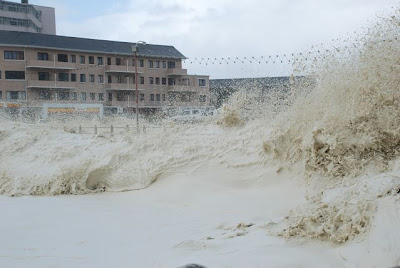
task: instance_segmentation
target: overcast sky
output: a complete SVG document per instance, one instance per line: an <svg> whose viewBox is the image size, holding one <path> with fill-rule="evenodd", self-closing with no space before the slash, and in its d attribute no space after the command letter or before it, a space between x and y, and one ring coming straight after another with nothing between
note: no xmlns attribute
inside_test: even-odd
<svg viewBox="0 0 400 268"><path fill-rule="evenodd" d="M92 0L29 0L33 4L56 7L57 34L62 35L134 42L141 40L150 43L172 45L190 59L185 65L191 73L211 74L211 78L264 76L280 75L290 71L284 66L276 66L264 64L237 64L210 65L189 64L195 57L218 57L255 56L285 54L306 50L314 44L327 43L334 38L341 38L359 30L381 12L390 10L391 6L398 4L398 0L249 0Z"/></svg>

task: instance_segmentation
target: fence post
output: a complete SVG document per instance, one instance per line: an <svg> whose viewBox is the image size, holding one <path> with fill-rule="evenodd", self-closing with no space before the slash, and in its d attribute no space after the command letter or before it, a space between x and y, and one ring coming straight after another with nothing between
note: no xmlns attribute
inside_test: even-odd
<svg viewBox="0 0 400 268"><path fill-rule="evenodd" d="M110 128L111 132L111 135L113 135L114 129L113 125L111 125L111 130Z"/></svg>
<svg viewBox="0 0 400 268"><path fill-rule="evenodd" d="M97 125L94 126L95 135L99 134L98 133Z"/></svg>
<svg viewBox="0 0 400 268"><path fill-rule="evenodd" d="M79 134L82 134L82 127L83 126L79 125L79 131L78 129Z"/></svg>

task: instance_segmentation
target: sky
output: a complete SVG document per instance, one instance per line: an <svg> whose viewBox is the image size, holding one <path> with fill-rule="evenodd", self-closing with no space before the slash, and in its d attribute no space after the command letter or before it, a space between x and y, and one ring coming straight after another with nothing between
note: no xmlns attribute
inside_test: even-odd
<svg viewBox="0 0 400 268"><path fill-rule="evenodd" d="M315 44L328 44L332 39L341 38L351 35L375 19L377 15L399 4L399 0L258 0L107 0L29 0L33 4L56 7L57 34L62 35L100 39L135 42L139 40L154 44L173 45L189 59L184 62L190 73L211 75L212 78L249 77L287 75L291 67L269 64L232 62L228 64L197 63L200 58L230 58L289 54L295 52L305 51Z"/></svg>

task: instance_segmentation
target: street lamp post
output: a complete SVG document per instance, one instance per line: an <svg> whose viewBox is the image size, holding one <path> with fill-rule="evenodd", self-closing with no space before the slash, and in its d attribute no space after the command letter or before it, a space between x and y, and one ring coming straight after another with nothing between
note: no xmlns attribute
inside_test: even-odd
<svg viewBox="0 0 400 268"><path fill-rule="evenodd" d="M146 42L141 41L137 41L135 45L132 46L132 52L134 53L135 65L135 82L136 100L136 115L137 131L139 131L139 101L138 84L138 74L137 63L138 65L137 55L139 48L138 44L146 45Z"/></svg>

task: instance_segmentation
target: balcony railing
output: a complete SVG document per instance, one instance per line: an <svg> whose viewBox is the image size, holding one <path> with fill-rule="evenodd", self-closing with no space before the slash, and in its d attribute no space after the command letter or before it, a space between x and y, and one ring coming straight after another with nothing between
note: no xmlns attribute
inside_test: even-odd
<svg viewBox="0 0 400 268"><path fill-rule="evenodd" d="M135 90L135 84L131 83L109 83L105 84L105 86L106 89L115 90L126 90L130 91ZM138 90L141 90L139 86Z"/></svg>
<svg viewBox="0 0 400 268"><path fill-rule="evenodd" d="M203 89L208 89L205 87L195 86L181 85L175 84L177 85L169 85L168 87L168 91L190 91L194 92L201 91Z"/></svg>
<svg viewBox="0 0 400 268"><path fill-rule="evenodd" d="M167 101L139 101L139 108L150 108L165 107L170 106L170 103ZM134 100L124 101L119 101L115 100L111 101L106 101L105 104L107 106L112 106L127 107L131 107L135 108L136 106L136 99L132 99Z"/></svg>
<svg viewBox="0 0 400 268"><path fill-rule="evenodd" d="M28 80L27 85L28 88L39 88L58 89L76 89L76 83L74 82L54 81L33 80Z"/></svg>
<svg viewBox="0 0 400 268"><path fill-rule="evenodd" d="M135 107L136 105L136 99L131 99L133 100L119 101L115 100L111 101L107 101L106 100L105 105L110 106L130 107ZM144 107L144 103L145 102L141 101L139 103L139 108L140 108Z"/></svg>
<svg viewBox="0 0 400 268"><path fill-rule="evenodd" d="M180 76L187 75L187 69L171 68L173 69L167 69L167 75L170 76Z"/></svg>
<svg viewBox="0 0 400 268"><path fill-rule="evenodd" d="M124 73L135 74L135 68L134 66L120 65L106 65L105 68L105 72L110 73ZM143 73L143 67L138 67L138 74Z"/></svg>
<svg viewBox="0 0 400 268"><path fill-rule="evenodd" d="M32 68L47 69L51 69L70 70L74 70L75 68L75 63L61 62L55 61L35 60L28 60L27 63L27 68Z"/></svg>

